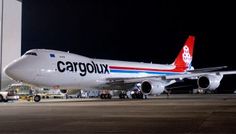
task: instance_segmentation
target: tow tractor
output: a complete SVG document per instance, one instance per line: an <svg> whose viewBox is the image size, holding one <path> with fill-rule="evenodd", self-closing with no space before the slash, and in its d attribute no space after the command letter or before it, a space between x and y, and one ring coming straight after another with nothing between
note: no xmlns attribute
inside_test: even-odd
<svg viewBox="0 0 236 134"><path fill-rule="evenodd" d="M8 102L10 100L18 100L19 98L19 96L15 94L17 93L13 90L8 90L10 91L0 91L0 102Z"/></svg>

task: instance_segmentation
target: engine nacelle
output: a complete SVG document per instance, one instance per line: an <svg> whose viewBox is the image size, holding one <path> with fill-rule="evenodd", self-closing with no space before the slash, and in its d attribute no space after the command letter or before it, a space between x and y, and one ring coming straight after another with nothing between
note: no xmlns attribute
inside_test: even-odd
<svg viewBox="0 0 236 134"><path fill-rule="evenodd" d="M208 75L204 76L201 76L197 81L198 87L204 89L214 90L219 87L220 83L221 79L222 81L223 76L221 75Z"/></svg>
<svg viewBox="0 0 236 134"><path fill-rule="evenodd" d="M153 94L158 95L162 93L165 89L165 85L164 83L159 81L158 82L154 81L156 82L152 81L143 81L141 84L141 91L144 95Z"/></svg>

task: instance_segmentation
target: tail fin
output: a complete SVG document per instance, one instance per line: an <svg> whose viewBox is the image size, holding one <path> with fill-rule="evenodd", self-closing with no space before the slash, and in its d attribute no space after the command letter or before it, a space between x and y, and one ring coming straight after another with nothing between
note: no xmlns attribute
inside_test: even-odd
<svg viewBox="0 0 236 134"><path fill-rule="evenodd" d="M195 37L193 36L189 36L185 43L183 47L176 58L173 64L176 66L176 69L177 67L179 71L186 71L186 70L191 68L191 64L192 60L193 52Z"/></svg>

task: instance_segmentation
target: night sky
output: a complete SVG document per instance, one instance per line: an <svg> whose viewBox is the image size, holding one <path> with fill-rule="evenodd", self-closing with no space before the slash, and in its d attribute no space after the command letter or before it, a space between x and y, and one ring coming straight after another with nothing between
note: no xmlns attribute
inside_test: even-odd
<svg viewBox="0 0 236 134"><path fill-rule="evenodd" d="M141 1L119 0L85 0L81 1L77 0L23 0L22 23L22 53L30 49L39 48L53 49L66 51L90 57L97 58L133 61L137 61L159 63L167 64L172 63L178 53L182 47L188 35L195 35L196 39L193 62L193 67L198 68L227 65L231 69L236 70L235 55L235 40L236 24L235 17L236 9L233 2L219 2L213 1L209 2L199 1L171 1L167 0L159 1L149 1L145 0ZM232 83L236 80L236 76L226 76L222 82L220 89L228 90L232 90L236 88Z"/></svg>

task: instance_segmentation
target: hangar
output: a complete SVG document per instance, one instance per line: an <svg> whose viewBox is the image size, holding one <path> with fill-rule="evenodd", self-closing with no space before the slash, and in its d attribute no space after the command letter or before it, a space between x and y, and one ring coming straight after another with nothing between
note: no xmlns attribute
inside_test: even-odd
<svg viewBox="0 0 236 134"><path fill-rule="evenodd" d="M0 74L1 78L0 85L1 89L2 89L8 85L11 81L7 78L3 72L4 67L9 63L17 58L21 56L21 41L22 13L22 0L0 0L0 16L1 14L0 21L0 70Z"/></svg>

